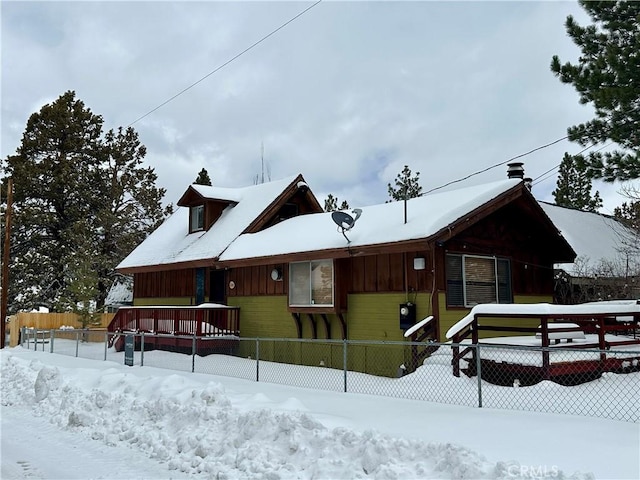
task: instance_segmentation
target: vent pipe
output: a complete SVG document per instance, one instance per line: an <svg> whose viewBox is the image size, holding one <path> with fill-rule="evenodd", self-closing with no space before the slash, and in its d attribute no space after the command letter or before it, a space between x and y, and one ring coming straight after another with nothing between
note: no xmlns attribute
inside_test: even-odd
<svg viewBox="0 0 640 480"><path fill-rule="evenodd" d="M507 164L508 168L507 173L509 180L514 178L519 179L524 179L524 170L522 162L515 162Z"/></svg>

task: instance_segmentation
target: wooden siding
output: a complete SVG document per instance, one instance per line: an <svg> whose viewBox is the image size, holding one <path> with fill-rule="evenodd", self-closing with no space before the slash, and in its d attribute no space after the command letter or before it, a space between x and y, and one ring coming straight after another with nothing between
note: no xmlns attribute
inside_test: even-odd
<svg viewBox="0 0 640 480"><path fill-rule="evenodd" d="M410 292L423 291L430 287L431 278L428 251L415 253L406 254L386 254L338 259L334 260L334 271L336 287L336 301L340 306L345 304L347 293L405 292L405 272L402 265L406 265L406 278ZM234 289L227 288L227 296L282 295L288 293L288 264L273 264L257 266L233 268L229 270L228 279L236 284ZM425 258L427 263L427 269L418 271L413 269L413 259L417 256ZM283 273L283 279L279 281L273 281L270 275L272 268L280 268Z"/></svg>
<svg viewBox="0 0 640 480"><path fill-rule="evenodd" d="M143 273L136 273L134 276L134 299L146 297L186 297L195 296L195 272L193 268L188 269L160 271Z"/></svg>
<svg viewBox="0 0 640 480"><path fill-rule="evenodd" d="M280 296L287 293L289 273L287 264L271 264L258 266L234 268L228 270L226 292L228 298L233 297L256 296L268 296L273 295ZM271 273L274 268L279 268L283 275L282 280L272 280ZM235 288L229 288L232 281Z"/></svg>

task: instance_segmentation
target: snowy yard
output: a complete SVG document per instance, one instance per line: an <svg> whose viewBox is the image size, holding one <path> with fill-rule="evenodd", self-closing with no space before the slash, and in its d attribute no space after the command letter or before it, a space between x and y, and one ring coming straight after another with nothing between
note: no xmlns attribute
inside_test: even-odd
<svg viewBox="0 0 640 480"><path fill-rule="evenodd" d="M186 373L150 367L126 367L121 362L96 360L18 349L2 349L2 478L183 478L348 479L513 478L640 479L640 424L590 417L435 404L427 401L321 390L197 373ZM176 362L186 356L164 352L147 352L149 363ZM564 388L567 406L583 402L579 388ZM546 384L513 390L530 390L539 396L558 386ZM462 379L454 395L461 394L465 383L475 379ZM367 375L356 383L365 392ZM618 375L615 381L640 374ZM424 371L440 366L435 362Z"/></svg>

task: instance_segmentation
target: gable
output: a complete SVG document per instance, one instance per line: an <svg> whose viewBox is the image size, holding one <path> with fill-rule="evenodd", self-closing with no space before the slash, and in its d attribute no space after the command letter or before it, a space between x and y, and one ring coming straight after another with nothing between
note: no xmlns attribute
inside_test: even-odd
<svg viewBox="0 0 640 480"><path fill-rule="evenodd" d="M210 266L238 236L247 231L255 231L278 222L283 215L288 213L286 205L292 202L299 206L297 213L322 210L319 203L304 181L302 175L277 181L234 189L194 185L190 185L180 200L179 206L173 214L118 265L117 270L123 273L131 273L162 270L168 268L188 268L200 266ZM192 206L203 204L210 207L205 215L209 228L190 232L190 211Z"/></svg>
<svg viewBox="0 0 640 480"><path fill-rule="evenodd" d="M311 213L320 213L324 211L316 198L311 191L301 175L299 175L279 197L274 200L242 233L255 233L275 225L290 218Z"/></svg>
<svg viewBox="0 0 640 480"><path fill-rule="evenodd" d="M470 248L490 254L497 244L510 251L528 252L542 263L572 262L576 255L571 246L561 234L556 226L544 212L526 187L519 191L513 192L516 196L506 196L491 202L478 211L463 218L457 227L449 227L437 236L436 240L447 247L460 251Z"/></svg>

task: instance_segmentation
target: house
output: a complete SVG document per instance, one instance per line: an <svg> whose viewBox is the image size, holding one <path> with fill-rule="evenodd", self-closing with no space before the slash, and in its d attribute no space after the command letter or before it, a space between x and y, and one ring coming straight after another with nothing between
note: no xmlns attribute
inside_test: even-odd
<svg viewBox="0 0 640 480"><path fill-rule="evenodd" d="M535 303L552 301L554 284L553 265L572 262L576 254L519 177L422 196L407 201L368 206L350 214L359 218L351 225L337 225L333 213L325 213L301 175L283 180L237 189L190 185L178 203L179 209L117 266L120 273L134 275L133 305L197 305L208 301L239 308L241 337L296 338L403 341L403 332L422 318L432 315L428 336L443 341L445 332L477 303Z"/></svg>
<svg viewBox="0 0 640 480"><path fill-rule="evenodd" d="M577 255L573 263L559 263L555 265L556 303L573 304L599 300L640 298L640 243L638 234L611 216L593 212L588 212L556 205L540 201L541 207L571 245Z"/></svg>

